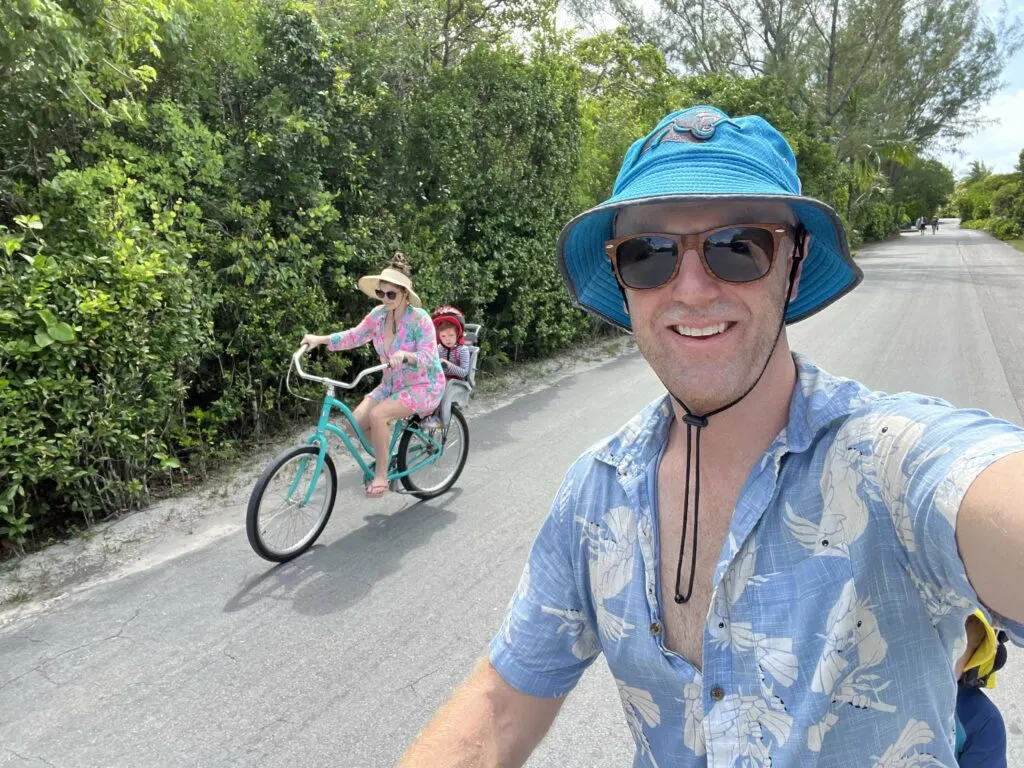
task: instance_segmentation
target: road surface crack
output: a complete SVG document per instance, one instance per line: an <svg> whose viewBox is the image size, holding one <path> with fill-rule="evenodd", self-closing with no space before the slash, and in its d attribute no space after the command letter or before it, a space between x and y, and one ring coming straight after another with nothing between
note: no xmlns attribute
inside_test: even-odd
<svg viewBox="0 0 1024 768"><path fill-rule="evenodd" d="M425 679L435 674L439 671L439 668L435 668L430 671L422 675L409 683L391 691L392 694L396 694L406 690L411 690L414 695L421 700L423 699L415 687L417 685Z"/></svg>
<svg viewBox="0 0 1024 768"><path fill-rule="evenodd" d="M50 683L56 686L61 685L53 681L42 669L65 656L83 649L116 639L121 639L123 633L132 622L137 618L141 611L141 605L128 619L124 621L116 633L104 637L93 639L63 651L51 657L41 661L28 670L0 685L0 692L33 672L38 674Z"/></svg>
<svg viewBox="0 0 1024 768"><path fill-rule="evenodd" d="M8 752L17 758L23 761L37 761L42 763L47 766L51 766L51 768L56 768L55 764L48 761L40 757L29 757L22 755L15 751L8 749Z"/></svg>

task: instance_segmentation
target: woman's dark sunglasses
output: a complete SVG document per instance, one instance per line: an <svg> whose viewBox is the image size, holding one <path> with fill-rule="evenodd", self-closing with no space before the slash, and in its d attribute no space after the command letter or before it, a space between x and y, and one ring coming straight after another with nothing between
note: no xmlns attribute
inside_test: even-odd
<svg viewBox="0 0 1024 768"><path fill-rule="evenodd" d="M399 294L397 290L392 290L384 291L376 288L375 293L378 299L384 299L385 297L389 300L395 300Z"/></svg>
<svg viewBox="0 0 1024 768"><path fill-rule="evenodd" d="M728 283L747 283L763 278L770 270L783 238L790 235L794 244L798 241L791 225L756 223L721 227L694 234L647 233L633 234L607 241L604 246L617 278L623 286L638 290L658 288L673 280L678 273L683 255L689 249L697 252L706 271L711 276Z"/></svg>

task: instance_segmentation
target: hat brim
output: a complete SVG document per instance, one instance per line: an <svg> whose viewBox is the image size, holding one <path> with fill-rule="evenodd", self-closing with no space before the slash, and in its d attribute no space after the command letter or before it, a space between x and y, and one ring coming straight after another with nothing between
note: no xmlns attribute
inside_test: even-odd
<svg viewBox="0 0 1024 768"><path fill-rule="evenodd" d="M579 215L563 228L556 247L560 269L574 304L625 330L632 330L623 292L616 279L604 248L605 242L613 237L613 226L616 213L624 208L643 205L704 202L782 203L790 207L796 218L811 236L809 251L803 265L796 298L788 304L785 320L787 324L798 322L824 309L854 289L863 280L863 273L851 256L841 220L830 207L814 199L801 196L784 194L668 194L610 200Z"/></svg>
<svg viewBox="0 0 1024 768"><path fill-rule="evenodd" d="M403 288L408 292L410 305L417 308L422 308L422 303L419 296L413 289L411 283L405 284L398 282L391 276L380 274L378 275L369 275L360 278L357 284L360 290L366 295L376 300L379 300L375 292L380 282L387 282Z"/></svg>

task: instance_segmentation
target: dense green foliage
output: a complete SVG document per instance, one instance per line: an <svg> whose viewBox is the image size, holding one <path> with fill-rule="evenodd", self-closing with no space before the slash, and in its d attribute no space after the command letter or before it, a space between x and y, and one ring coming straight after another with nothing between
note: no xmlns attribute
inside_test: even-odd
<svg viewBox="0 0 1024 768"><path fill-rule="evenodd" d="M982 229L1003 240L1015 240L1024 236L1024 150L1021 150L1016 171L1008 174L994 174L982 164L975 162L967 177L958 184L951 205L956 215L960 216L964 227Z"/></svg>
<svg viewBox="0 0 1024 768"><path fill-rule="evenodd" d="M400 248L411 261L418 290L428 304L454 303L486 327L487 364L546 355L598 330L594 322L570 307L552 255L556 233L571 216L607 195L625 148L670 109L701 102L768 117L784 132L798 154L805 192L826 199L853 223L854 237L889 235L903 205L884 184L837 158L830 135L777 80L707 75L683 79L669 72L661 52L614 31L581 41L554 30L553 8L544 2L450 4L389 0L376 4L278 2L274 0L15 0L0 7L0 456L0 540L20 548L45 526L88 523L100 515L140 503L154 487L187 472L197 476L239 444L294 419L300 405L283 391L288 358L304 331L324 332L355 324L371 307L354 282ZM368 358L329 354L318 365L339 376Z"/></svg>
<svg viewBox="0 0 1024 768"><path fill-rule="evenodd" d="M934 160L924 160L915 157L911 162L904 165L893 164L890 174L894 181L893 204L911 221L916 221L921 215L931 219L952 195L955 185L955 179L949 168Z"/></svg>

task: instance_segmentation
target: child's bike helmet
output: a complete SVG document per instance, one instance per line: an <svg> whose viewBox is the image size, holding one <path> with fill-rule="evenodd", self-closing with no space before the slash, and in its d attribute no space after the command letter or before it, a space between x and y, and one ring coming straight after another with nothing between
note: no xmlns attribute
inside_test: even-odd
<svg viewBox="0 0 1024 768"><path fill-rule="evenodd" d="M435 328L435 332L439 331L441 326L445 324L451 324L456 327L457 335L457 345L464 345L464 330L465 322L463 313L455 307L446 305L436 308L432 314L432 318ZM440 343L439 336L437 341Z"/></svg>

